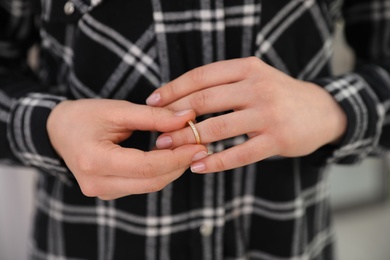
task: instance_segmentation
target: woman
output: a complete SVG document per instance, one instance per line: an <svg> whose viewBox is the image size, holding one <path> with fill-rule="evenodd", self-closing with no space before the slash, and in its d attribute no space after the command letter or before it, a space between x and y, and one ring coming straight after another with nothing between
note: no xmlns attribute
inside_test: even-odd
<svg viewBox="0 0 390 260"><path fill-rule="evenodd" d="M36 216L30 254L35 259L333 259L333 238L325 167L333 163L355 163L379 147L389 146L386 116L389 112L389 19L385 14L390 5L387 0L363 1L300 0L256 1L247 0L237 1L148 1L102 0L43 1L39 9L37 1L7 1L2 2L1 16L3 20L1 54L1 89L0 96L2 157L39 168ZM333 28L342 13L346 21L346 35L360 62L353 72L337 77L332 75L330 64ZM39 73L29 73L25 61L26 51L34 42L40 46Z"/></svg>

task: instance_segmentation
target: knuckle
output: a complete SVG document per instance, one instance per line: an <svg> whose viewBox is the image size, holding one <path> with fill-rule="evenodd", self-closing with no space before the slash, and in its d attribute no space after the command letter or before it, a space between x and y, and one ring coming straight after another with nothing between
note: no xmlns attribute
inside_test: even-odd
<svg viewBox="0 0 390 260"><path fill-rule="evenodd" d="M251 162L252 162L253 157L254 153L249 151L242 151L236 155L236 158L237 162L241 165L245 165Z"/></svg>
<svg viewBox="0 0 390 260"><path fill-rule="evenodd" d="M162 112L165 111L161 108L156 107L152 107L152 115L156 118L158 119L165 114Z"/></svg>
<svg viewBox="0 0 390 260"><path fill-rule="evenodd" d="M293 142L294 142L294 138L290 138L290 133L279 130L281 129L270 129L266 135L268 147L272 147L272 151L276 154L283 153L281 152L285 151L290 148Z"/></svg>
<svg viewBox="0 0 390 260"><path fill-rule="evenodd" d="M168 169L164 169L167 171L172 172L170 171L175 171L182 168L183 166L183 161L179 159L182 155L183 154L177 151L173 150L173 155L175 159L173 161L172 159L171 167Z"/></svg>
<svg viewBox="0 0 390 260"><path fill-rule="evenodd" d="M248 66L253 67L257 67L261 65L262 61L258 58L254 56L250 56L252 57L248 57L247 56L246 61L248 65Z"/></svg>
<svg viewBox="0 0 390 260"><path fill-rule="evenodd" d="M186 132L182 132L184 133L180 134L180 137L176 139L178 139L180 138L181 139L181 143L184 144L194 144L196 141L193 133L191 129L189 128L191 127L188 127L188 131Z"/></svg>
<svg viewBox="0 0 390 260"><path fill-rule="evenodd" d="M295 140L292 138L287 137L289 136L282 135L277 139L278 147L282 148L280 149L283 150L289 150L290 148L295 146Z"/></svg>
<svg viewBox="0 0 390 260"><path fill-rule="evenodd" d="M170 170L176 171L180 169L183 169L183 167L188 167L188 165L185 165L184 161L182 160L178 160L180 159L176 160L175 160L173 168Z"/></svg>
<svg viewBox="0 0 390 260"><path fill-rule="evenodd" d="M204 81L205 76L205 72L204 68L200 67L194 69L189 72L189 76L191 80L194 84L199 84Z"/></svg>
<svg viewBox="0 0 390 260"><path fill-rule="evenodd" d="M84 175L91 175L95 173L96 171L96 166L93 160L87 156L81 155L82 156L77 156L76 166L79 172Z"/></svg>
<svg viewBox="0 0 390 260"><path fill-rule="evenodd" d="M82 181L84 182L79 182L79 184L81 191L85 196L90 197L95 197L103 195L99 193L99 189L98 188L93 181Z"/></svg>
<svg viewBox="0 0 390 260"><path fill-rule="evenodd" d="M225 134L228 130L228 126L225 120L214 120L216 121L209 125L209 134L213 137L224 136Z"/></svg>
<svg viewBox="0 0 390 260"><path fill-rule="evenodd" d="M96 196L101 200L108 201L113 200L116 198L112 196Z"/></svg>
<svg viewBox="0 0 390 260"><path fill-rule="evenodd" d="M153 119L153 129L159 129L159 128L161 125L162 122L163 124L165 120L164 117L163 110L161 108L153 107L151 109L151 114Z"/></svg>
<svg viewBox="0 0 390 260"><path fill-rule="evenodd" d="M211 91L210 91L207 89L197 92L193 99L192 98L191 103L192 107L196 108L201 109L205 107L208 107L211 102L213 98Z"/></svg>
<svg viewBox="0 0 390 260"><path fill-rule="evenodd" d="M262 61L258 58L254 56L249 57L245 58L244 63L245 65L243 67L244 69L247 73L258 72L260 67L262 63Z"/></svg>
<svg viewBox="0 0 390 260"><path fill-rule="evenodd" d="M176 89L175 85L173 81L172 81L168 83L164 86L164 89L166 92L167 97L176 97L177 93L176 94ZM163 94L162 92L161 94Z"/></svg>
<svg viewBox="0 0 390 260"><path fill-rule="evenodd" d="M151 181L150 181L148 185L145 189L145 192L148 193L161 191L167 184L162 181L158 179L155 180Z"/></svg>
<svg viewBox="0 0 390 260"><path fill-rule="evenodd" d="M151 163L147 162L147 164L146 162L142 168L141 167L140 174L142 178L150 178L155 176L156 175L155 173L155 169L154 167Z"/></svg>
<svg viewBox="0 0 390 260"><path fill-rule="evenodd" d="M219 169L219 171L227 169L226 167L227 165L223 158L224 157L217 156L215 159L215 165L218 171Z"/></svg>

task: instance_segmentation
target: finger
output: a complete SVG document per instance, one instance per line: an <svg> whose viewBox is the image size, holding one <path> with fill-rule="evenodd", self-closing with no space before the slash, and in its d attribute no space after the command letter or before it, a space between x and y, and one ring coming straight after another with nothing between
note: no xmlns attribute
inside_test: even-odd
<svg viewBox="0 0 390 260"><path fill-rule="evenodd" d="M115 115L111 115L111 119L113 123L117 125L122 126L129 130L157 131L162 132L166 132L176 130L184 127L187 121L196 117L195 112L191 109L187 109L183 111L173 111L165 108L153 107L125 102L128 103L124 106L120 107L120 111L116 111Z"/></svg>
<svg viewBox="0 0 390 260"><path fill-rule="evenodd" d="M260 135L243 143L228 149L221 152L215 153L201 160L194 162L191 166L191 171L197 173L204 173L217 172L231 169L244 166L253 163L260 161L264 159L278 154L278 149L275 143L272 139L265 135Z"/></svg>
<svg viewBox="0 0 390 260"><path fill-rule="evenodd" d="M200 136L201 143L206 144L244 134L250 133L255 131L258 132L264 124L258 114L254 113L252 109L238 111L210 118L195 124L195 126ZM159 149L174 148L187 144L193 144L197 142L191 127L187 127L173 132L161 134L156 141L156 145Z"/></svg>
<svg viewBox="0 0 390 260"><path fill-rule="evenodd" d="M246 80L238 82L229 84L220 85L197 91L179 99L165 107L174 111L186 110L190 108L194 109L197 115L202 115L206 114L226 111L231 110L237 110L242 109L250 102L248 101L251 97L247 94L246 88L250 82Z"/></svg>
<svg viewBox="0 0 390 260"><path fill-rule="evenodd" d="M105 153L95 157L94 166L99 173L99 175L112 176L118 176L134 178L152 178L172 172L185 167L189 167L195 154L202 152L207 152L207 148L202 145L186 145L172 150L158 150L147 152L130 148L125 148L118 146L110 149L104 149ZM92 175L96 173L89 171Z"/></svg>
<svg viewBox="0 0 390 260"><path fill-rule="evenodd" d="M245 58L243 59L235 59L217 62L196 68L186 73L162 87L153 92L146 101L147 104L153 106L164 106L193 92L213 86L236 82L244 79L247 75L252 63L247 61L250 59L255 61L255 58ZM259 63L257 58L257 63Z"/></svg>
<svg viewBox="0 0 390 260"><path fill-rule="evenodd" d="M129 178L125 177L109 176L102 176L85 178L82 182L79 181L80 187L84 195L91 197L98 197L105 200L109 200L118 198L134 194L141 194L159 191L178 178L183 174L188 167L183 167L167 174L147 179Z"/></svg>

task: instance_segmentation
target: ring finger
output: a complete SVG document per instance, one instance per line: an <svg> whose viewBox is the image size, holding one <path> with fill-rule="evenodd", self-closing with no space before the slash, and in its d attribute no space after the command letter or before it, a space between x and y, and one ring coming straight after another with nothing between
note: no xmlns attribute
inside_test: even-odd
<svg viewBox="0 0 390 260"><path fill-rule="evenodd" d="M259 118L259 116L255 114L253 110L249 109L247 110L237 111L207 119L199 123L195 124L195 126L199 134L201 143L205 144L229 138L236 136L253 132L258 132L263 124ZM194 132L191 127L187 127L177 131L161 134L156 141L156 145L158 149L175 148L187 144L192 144L196 143L196 138Z"/></svg>

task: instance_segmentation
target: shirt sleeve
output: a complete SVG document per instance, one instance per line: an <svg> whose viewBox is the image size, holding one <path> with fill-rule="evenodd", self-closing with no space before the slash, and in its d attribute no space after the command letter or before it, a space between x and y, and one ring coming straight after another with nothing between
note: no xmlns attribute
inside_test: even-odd
<svg viewBox="0 0 390 260"><path fill-rule="evenodd" d="M1 0L0 5L0 161L36 167L45 172L52 174L66 182L70 183L73 176L55 151L50 142L46 129L46 121L53 107L66 98L50 94L50 90L39 82L27 64L27 53L31 46L39 41L38 25L40 10L39 0Z"/></svg>
<svg viewBox="0 0 390 260"><path fill-rule="evenodd" d="M347 116L347 129L338 147L332 151L332 155L328 159L329 163L349 164L357 162L375 151L390 148L390 41L390 0L345 0L343 7L343 16L345 23L345 34L347 42L354 50L357 62L353 71L342 76L325 78L314 80L317 84L322 86L331 94L344 110Z"/></svg>

